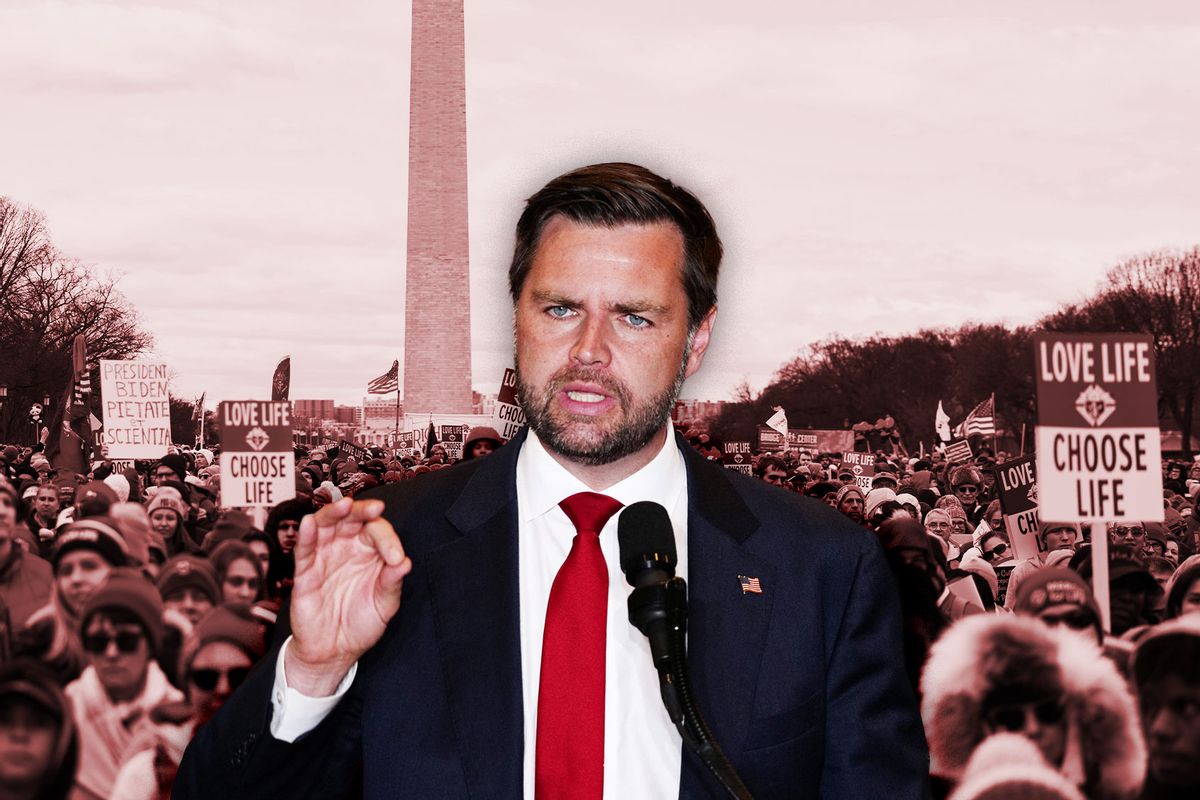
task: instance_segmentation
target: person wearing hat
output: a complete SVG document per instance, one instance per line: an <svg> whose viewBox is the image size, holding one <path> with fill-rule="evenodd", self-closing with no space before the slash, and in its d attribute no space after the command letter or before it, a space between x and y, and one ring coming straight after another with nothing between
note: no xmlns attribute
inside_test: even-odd
<svg viewBox="0 0 1200 800"><path fill-rule="evenodd" d="M188 635L181 652L178 667L178 684L184 687L186 699L181 702L164 703L150 712L151 726L145 727L129 748L113 787L113 798L169 798L175 774L187 744L198 727L207 723L230 695L245 679L254 665L264 654L266 646L261 624L251 615L249 609L222 605L217 607Z"/></svg>
<svg viewBox="0 0 1200 800"><path fill-rule="evenodd" d="M1089 800L1130 800L1140 790L1145 773L1146 753L1134 700L1124 679L1094 641L1067 630L1050 627L1031 617L1005 614L981 614L963 618L950 627L934 645L922 677L922 713L930 749L930 774L950 786L961 785L970 759L980 744L991 736L1004 732L1022 735L1034 743L1047 764L1081 790Z"/></svg>
<svg viewBox="0 0 1200 800"><path fill-rule="evenodd" d="M864 523L865 498L861 489L854 483L843 484L835 496L835 508L855 523L860 525Z"/></svg>
<svg viewBox="0 0 1200 800"><path fill-rule="evenodd" d="M266 589L269 597L283 599L290 593L295 566L293 552L299 535L300 523L305 516L316 512L312 501L302 498L295 498L278 504L270 511L263 530L277 545L271 552L271 559L266 578Z"/></svg>
<svg viewBox="0 0 1200 800"><path fill-rule="evenodd" d="M72 523L65 527L56 541L51 563L53 572L52 590L46 604L31 615L15 637L14 650L17 654L42 661L65 683L76 678L84 666L84 657L79 638L81 611L88 599L105 581L113 568L125 566L128 560L127 547L115 522L107 517L94 517Z"/></svg>
<svg viewBox="0 0 1200 800"><path fill-rule="evenodd" d="M1038 570L1045 566L1050 555L1056 551L1073 551L1083 537L1078 523L1059 522L1039 520L1037 535L1039 546L1039 553L1037 557L1023 560L1017 563L1010 575L1007 592L1005 607L1011 610L1015 603L1015 597L1021 582Z"/></svg>
<svg viewBox="0 0 1200 800"><path fill-rule="evenodd" d="M69 704L55 678L40 664L30 661L17 661L0 667L0 797L16 800L66 800L74 781L78 758L78 740Z"/></svg>
<svg viewBox="0 0 1200 800"><path fill-rule="evenodd" d="M1149 753L1149 764L1146 787L1141 800L1194 800L1200 796L1200 670L1200 615L1191 614L1154 626L1138 643L1132 658L1132 676L1140 703L1142 724Z"/></svg>
<svg viewBox="0 0 1200 800"><path fill-rule="evenodd" d="M1021 583L1014 597L1013 613L1035 617L1048 625L1059 626L1086 633L1098 643L1103 642L1103 634L1098 607L1087 582L1074 571L1064 567L1047 567L1034 573Z"/></svg>
<svg viewBox="0 0 1200 800"><path fill-rule="evenodd" d="M75 723L79 731L81 748L74 798L110 798L123 755L141 729L149 725L148 713L161 703L182 700L183 694L172 685L154 658L163 642L163 603L152 585L135 569L115 568L102 587L90 597L81 615L82 642L89 664L80 677L66 686L65 693L71 701Z"/></svg>
<svg viewBox="0 0 1200 800"><path fill-rule="evenodd" d="M185 525L188 514L188 507L180 493L170 486L160 486L146 504L147 513L150 521L151 528L159 534L167 548L169 555L175 555L181 553L197 553L201 551L200 547L192 538Z"/></svg>
<svg viewBox="0 0 1200 800"><path fill-rule="evenodd" d="M19 533L28 534L28 529L17 521L18 499L16 489L5 480L0 479L0 605L7 606L10 630L18 630L25 625L30 616L49 601L53 579L51 567L46 561L19 544L17 540Z"/></svg>
<svg viewBox="0 0 1200 800"><path fill-rule="evenodd" d="M977 746L964 771L962 780L948 800L1086 800L1079 788L1047 764L1038 747L1026 737L1014 733L1001 732L990 736Z"/></svg>
<svg viewBox="0 0 1200 800"><path fill-rule="evenodd" d="M210 561L202 556L187 554L179 554L169 559L161 568L156 583L165 609L179 612L194 625L220 601L220 590L216 573Z"/></svg>
<svg viewBox="0 0 1200 800"><path fill-rule="evenodd" d="M1164 609L1164 619L1174 619L1184 614L1200 612L1200 555L1193 555L1184 560L1175 570L1165 586L1166 598Z"/></svg>
<svg viewBox="0 0 1200 800"><path fill-rule="evenodd" d="M503 440L495 429L487 426L477 426L471 429L463 447L463 460L469 460L487 455L493 452L503 444Z"/></svg>

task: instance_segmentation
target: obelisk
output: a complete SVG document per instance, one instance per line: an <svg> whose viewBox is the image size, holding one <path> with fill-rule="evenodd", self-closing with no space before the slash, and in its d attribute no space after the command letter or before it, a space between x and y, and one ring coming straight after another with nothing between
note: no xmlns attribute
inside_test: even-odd
<svg viewBox="0 0 1200 800"><path fill-rule="evenodd" d="M463 0L413 0L412 10L407 259L404 364L404 412L419 415L428 412L459 414L472 412L467 183L465 65Z"/></svg>

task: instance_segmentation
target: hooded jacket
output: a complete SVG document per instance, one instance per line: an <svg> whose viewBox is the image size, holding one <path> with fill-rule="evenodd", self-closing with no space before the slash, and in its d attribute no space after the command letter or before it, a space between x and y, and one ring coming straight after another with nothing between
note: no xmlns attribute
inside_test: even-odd
<svg viewBox="0 0 1200 800"><path fill-rule="evenodd" d="M992 691L1018 683L1035 691L1061 694L1067 722L1067 745L1060 772L1080 785L1091 800L1126 800L1137 796L1145 777L1147 756L1135 703L1124 680L1095 643L1077 633L1049 627L1035 619L1008 615L976 615L957 622L934 646L922 678L922 715L930 749L931 773L958 782L973 752L989 733L984 721L985 700Z"/></svg>

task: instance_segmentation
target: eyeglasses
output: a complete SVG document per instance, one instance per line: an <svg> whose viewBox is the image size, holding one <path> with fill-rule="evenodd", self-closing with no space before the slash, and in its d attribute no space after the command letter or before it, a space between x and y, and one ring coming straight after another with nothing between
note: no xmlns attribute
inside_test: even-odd
<svg viewBox="0 0 1200 800"><path fill-rule="evenodd" d="M250 667L238 667L227 670L209 669L193 669L190 674L191 680L198 688L204 691L213 691L217 686L222 675L226 677L231 690L235 689L243 683L250 671Z"/></svg>
<svg viewBox="0 0 1200 800"><path fill-rule="evenodd" d="M301 522L293 520L284 520L279 523L276 530L292 530L290 529L298 530Z"/></svg>
<svg viewBox="0 0 1200 800"><path fill-rule="evenodd" d="M235 589L239 589L245 586L252 590L258 590L260 582L257 578L238 576L227 576L224 582Z"/></svg>
<svg viewBox="0 0 1200 800"><path fill-rule="evenodd" d="M102 654L107 652L111 643L115 642L119 652L126 654L136 652L143 638L141 631L118 631L114 637L107 634L87 634L83 636L82 641L83 646L86 651L95 654Z"/></svg>
<svg viewBox="0 0 1200 800"><path fill-rule="evenodd" d="M1119 536L1129 536L1134 538L1138 538L1145 535L1145 529L1140 527L1132 526L1117 526L1115 529L1115 533Z"/></svg>
<svg viewBox="0 0 1200 800"><path fill-rule="evenodd" d="M995 707L986 712L986 719L993 730L1004 730L1012 732L1020 732L1026 729L1030 714L1032 714L1040 726L1054 725L1062 721L1065 712L1062 706L1053 699L1035 705L1030 703Z"/></svg>
<svg viewBox="0 0 1200 800"><path fill-rule="evenodd" d="M966 493L974 494L978 492L978 487L969 485L964 485L955 487L955 491L960 493L968 494Z"/></svg>
<svg viewBox="0 0 1200 800"><path fill-rule="evenodd" d="M982 555L984 559L990 561L1006 552L1007 548L1007 543L1001 543L992 549L983 551Z"/></svg>

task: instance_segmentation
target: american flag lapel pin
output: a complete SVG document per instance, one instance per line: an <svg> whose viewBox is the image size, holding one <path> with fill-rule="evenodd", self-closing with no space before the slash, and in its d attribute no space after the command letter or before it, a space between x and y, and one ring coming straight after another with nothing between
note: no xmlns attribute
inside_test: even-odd
<svg viewBox="0 0 1200 800"><path fill-rule="evenodd" d="M760 579L756 577L752 577L743 575L739 575L738 580L742 590L743 594L763 594Z"/></svg>

